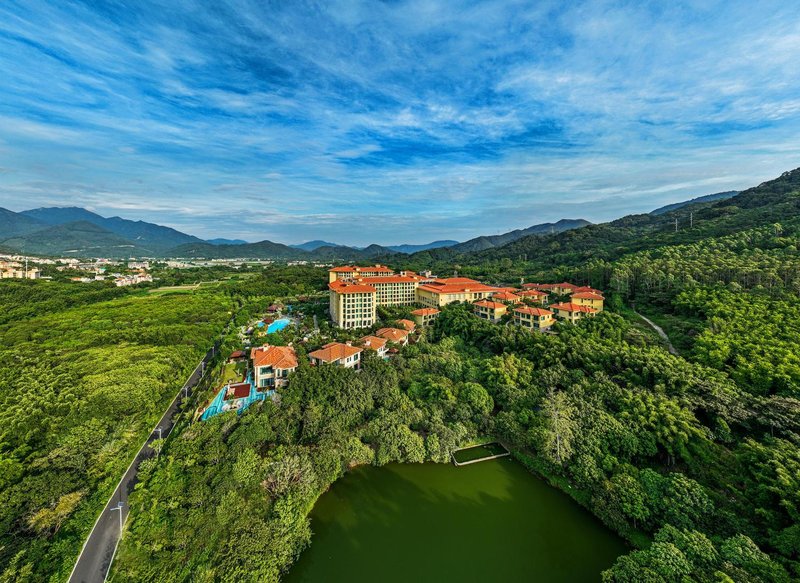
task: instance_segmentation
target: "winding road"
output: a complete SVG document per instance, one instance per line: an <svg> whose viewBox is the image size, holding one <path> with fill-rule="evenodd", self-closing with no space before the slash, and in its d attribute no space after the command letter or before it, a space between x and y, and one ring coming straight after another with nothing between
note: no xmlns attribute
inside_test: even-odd
<svg viewBox="0 0 800 583"><path fill-rule="evenodd" d="M667 346L668 351L672 354L677 356L679 353L674 347L669 338L662 328L646 317L639 313L634 310L634 314L635 313L644 321L653 328L656 332L665 342Z"/></svg>
<svg viewBox="0 0 800 583"><path fill-rule="evenodd" d="M138 467L141 461L154 455L153 449L149 447L153 440L170 435L182 402L191 395L191 391L199 382L205 371L205 365L216 354L217 346L210 349L178 392L132 461L95 523L86 540L69 577L69 583L103 583L107 576L119 543L122 528L129 514L128 503L128 496L136 483Z"/></svg>

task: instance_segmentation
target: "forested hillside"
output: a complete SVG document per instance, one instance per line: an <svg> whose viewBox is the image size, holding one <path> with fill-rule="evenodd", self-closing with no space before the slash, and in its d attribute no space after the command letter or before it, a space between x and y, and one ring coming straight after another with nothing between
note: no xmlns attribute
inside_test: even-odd
<svg viewBox="0 0 800 583"><path fill-rule="evenodd" d="M0 581L64 581L90 528L130 460L187 377L229 319L233 302L218 293L175 296L144 296L102 284L87 285L46 282L4 282L0 283Z"/></svg>

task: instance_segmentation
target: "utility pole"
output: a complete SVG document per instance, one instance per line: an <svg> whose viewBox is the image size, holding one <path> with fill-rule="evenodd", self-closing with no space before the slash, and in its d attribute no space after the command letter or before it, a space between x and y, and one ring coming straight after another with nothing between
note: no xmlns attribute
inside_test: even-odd
<svg viewBox="0 0 800 583"><path fill-rule="evenodd" d="M123 501L119 501L117 506L113 508L111 508L111 511L119 511L119 518L120 536L120 538L122 534L123 522L122 512L124 505Z"/></svg>
<svg viewBox="0 0 800 583"><path fill-rule="evenodd" d="M678 220L676 216L675 221L675 232L678 232Z"/></svg>
<svg viewBox="0 0 800 583"><path fill-rule="evenodd" d="M690 228L694 227L693 226L693 212L690 212Z"/></svg>

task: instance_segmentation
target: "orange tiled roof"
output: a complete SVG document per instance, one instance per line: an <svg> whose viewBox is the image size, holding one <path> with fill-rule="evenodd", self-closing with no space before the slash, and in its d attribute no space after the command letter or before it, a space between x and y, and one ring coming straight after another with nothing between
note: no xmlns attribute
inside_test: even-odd
<svg viewBox="0 0 800 583"><path fill-rule="evenodd" d="M514 301L520 299L520 296L515 293L513 293L506 291L499 291L501 292L494 293L492 297L498 299L508 301Z"/></svg>
<svg viewBox="0 0 800 583"><path fill-rule="evenodd" d="M492 286L488 286L470 278L450 278L446 279L437 279L419 286L418 288L438 294L447 293L486 292L495 291L499 289Z"/></svg>
<svg viewBox="0 0 800 583"><path fill-rule="evenodd" d="M320 349L309 353L309 356L329 363L352 356L363 351L361 350L363 349L342 343L332 342L325 345Z"/></svg>
<svg viewBox="0 0 800 583"><path fill-rule="evenodd" d="M590 292L578 292L571 295L572 298L585 299L600 300L604 300L604 296L598 293Z"/></svg>
<svg viewBox="0 0 800 583"><path fill-rule="evenodd" d="M296 368L298 364L296 354L292 347L276 346L265 345L251 349L251 357L254 367L265 366L271 366L276 369L287 369Z"/></svg>
<svg viewBox="0 0 800 583"><path fill-rule="evenodd" d="M421 308L415 310L411 312L412 315L417 316L427 316L437 314L440 312L438 309L432 308Z"/></svg>
<svg viewBox="0 0 800 583"><path fill-rule="evenodd" d="M416 327L416 323L410 320L406 319L401 319L396 322L401 325L408 331L413 331Z"/></svg>
<svg viewBox="0 0 800 583"><path fill-rule="evenodd" d="M330 290L340 294L361 293L376 293L376 289L372 286L366 284L350 283L338 280L327 284Z"/></svg>
<svg viewBox="0 0 800 583"><path fill-rule="evenodd" d="M516 312L527 314L535 316L542 316L553 315L552 311L541 308L531 307L521 307L514 310Z"/></svg>
<svg viewBox="0 0 800 583"><path fill-rule="evenodd" d="M387 339L371 335L363 336L359 341L366 349L377 351L385 346L387 342Z"/></svg>
<svg viewBox="0 0 800 583"><path fill-rule="evenodd" d="M561 303L552 305L551 308L558 310L570 312L596 313L597 310L589 306L575 304L570 302L568 303Z"/></svg>
<svg viewBox="0 0 800 583"><path fill-rule="evenodd" d="M379 337L384 338L393 342L401 342L406 339L408 335L408 331L395 328L390 328L381 328L374 334Z"/></svg>
<svg viewBox="0 0 800 583"><path fill-rule="evenodd" d="M526 290L518 292L517 291L517 295L523 297L538 297L549 296L546 292L539 290L533 289L529 289L531 290Z"/></svg>
<svg viewBox="0 0 800 583"><path fill-rule="evenodd" d="M499 302L495 302L490 300L479 300L472 305L488 308L494 310L508 308L505 304Z"/></svg>

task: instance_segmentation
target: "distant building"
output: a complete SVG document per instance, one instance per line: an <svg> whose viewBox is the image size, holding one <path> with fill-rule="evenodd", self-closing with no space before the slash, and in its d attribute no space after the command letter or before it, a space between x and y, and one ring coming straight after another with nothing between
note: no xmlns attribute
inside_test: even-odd
<svg viewBox="0 0 800 583"><path fill-rule="evenodd" d="M361 277L372 277L394 275L394 271L386 266L375 264L377 265L364 267L354 266L343 266L335 267L329 270L329 283L339 280L355 279Z"/></svg>
<svg viewBox="0 0 800 583"><path fill-rule="evenodd" d="M440 314L440 310L433 308L421 308L412 311L411 314L417 325L422 327L432 325L435 320Z"/></svg>
<svg viewBox="0 0 800 583"><path fill-rule="evenodd" d="M129 261L127 264L128 269L148 270L150 267L150 263L147 261Z"/></svg>
<svg viewBox="0 0 800 583"><path fill-rule="evenodd" d="M295 351L291 346L274 346L266 345L251 349L251 358L253 366L253 376L255 384L258 389L271 388L276 388L286 384L288 375L296 370L298 363Z"/></svg>
<svg viewBox="0 0 800 583"><path fill-rule="evenodd" d="M456 277L456 278L437 279L420 285L417 291L417 301L425 306L439 308L453 302L472 302L489 297L496 292L497 288L483 284L473 279Z"/></svg>
<svg viewBox="0 0 800 583"><path fill-rule="evenodd" d="M491 322L497 322L508 312L508 306L503 303L490 300L479 300L473 304L473 310L476 316Z"/></svg>
<svg viewBox="0 0 800 583"><path fill-rule="evenodd" d="M543 331L549 329L555 322L552 311L541 308L525 306L515 308L513 314L513 320L515 325L534 330Z"/></svg>
<svg viewBox="0 0 800 583"><path fill-rule="evenodd" d="M361 357L362 349L351 345L336 342L332 342L325 345L320 349L312 352L308 355L312 365L335 364L348 368L360 368Z"/></svg>

